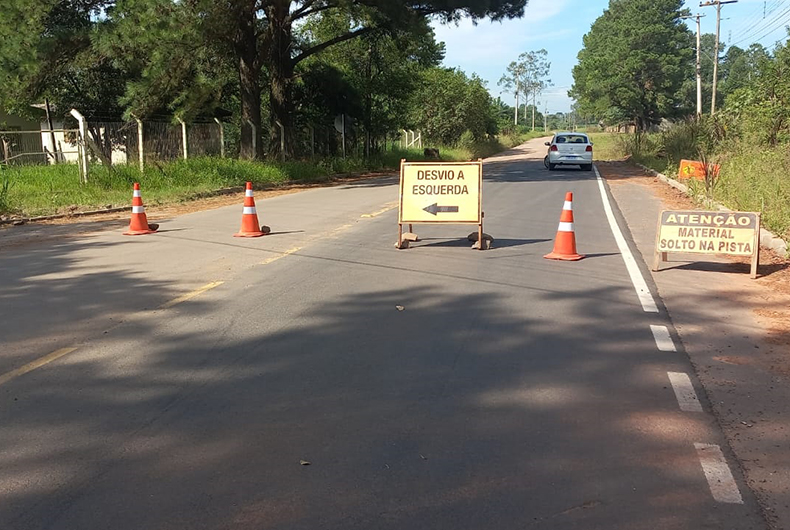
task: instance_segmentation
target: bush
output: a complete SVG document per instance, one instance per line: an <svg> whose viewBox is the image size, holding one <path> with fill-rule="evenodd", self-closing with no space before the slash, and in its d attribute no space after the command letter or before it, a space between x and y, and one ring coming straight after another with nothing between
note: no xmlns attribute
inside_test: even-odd
<svg viewBox="0 0 790 530"><path fill-rule="evenodd" d="M474 148L476 141L474 135L471 131L467 129L461 135L457 143L457 147L464 149L472 150Z"/></svg>

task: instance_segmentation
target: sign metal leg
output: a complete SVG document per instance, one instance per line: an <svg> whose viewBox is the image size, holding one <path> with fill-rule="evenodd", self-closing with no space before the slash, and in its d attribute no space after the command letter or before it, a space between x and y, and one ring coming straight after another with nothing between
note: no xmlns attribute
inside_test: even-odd
<svg viewBox="0 0 790 530"><path fill-rule="evenodd" d="M753 243L753 254L750 273L750 279L756 279L758 274L759 257L760 247L761 215L760 217L759 213L756 217L756 228Z"/></svg>

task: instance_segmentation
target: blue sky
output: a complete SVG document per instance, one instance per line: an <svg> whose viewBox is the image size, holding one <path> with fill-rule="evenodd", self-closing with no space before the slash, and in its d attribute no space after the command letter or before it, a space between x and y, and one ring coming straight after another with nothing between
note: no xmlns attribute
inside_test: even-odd
<svg viewBox="0 0 790 530"><path fill-rule="evenodd" d="M500 96L500 90L496 83L505 72L507 65L522 52L546 48L551 65L551 79L553 83L539 99L541 108L548 107L548 112L568 112L572 101L567 96L567 91L573 83L571 71L576 62L577 53L581 49L583 36L608 5L608 0L529 0L523 19L492 23L484 20L476 26L467 21L447 26L434 24L437 39L446 43L445 66L459 68L469 75L475 73L485 80L493 97ZM721 40L745 48L754 42L759 42L771 49L776 41L786 39L785 26L790 25L790 0L740 0L737 4L723 5ZM715 33L716 8L712 7L701 8L698 1L687 1L685 6L693 12L706 15L702 20L702 33ZM513 94L501 93L503 100L514 105ZM689 20L689 27L696 32L695 20ZM763 18L764 9L767 16Z"/></svg>

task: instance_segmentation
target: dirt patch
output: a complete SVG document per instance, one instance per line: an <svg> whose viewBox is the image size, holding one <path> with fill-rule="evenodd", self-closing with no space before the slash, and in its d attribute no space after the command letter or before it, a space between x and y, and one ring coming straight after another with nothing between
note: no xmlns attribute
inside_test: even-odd
<svg viewBox="0 0 790 530"><path fill-rule="evenodd" d="M750 307L765 331L764 342L769 347L786 346L790 345L790 263L787 258L782 257L771 251L762 249L760 255L759 277L750 284L758 287L743 290L740 295L747 298L739 301ZM627 162L597 162L600 173L612 187L626 183L647 186L667 209L700 209L698 205L686 195L655 177L647 175L643 170ZM711 263L696 267L722 273L747 274L750 260L746 258L727 256L717 256L721 263ZM790 357L784 356L787 360L779 365L773 364L770 370L786 377L790 376Z"/></svg>

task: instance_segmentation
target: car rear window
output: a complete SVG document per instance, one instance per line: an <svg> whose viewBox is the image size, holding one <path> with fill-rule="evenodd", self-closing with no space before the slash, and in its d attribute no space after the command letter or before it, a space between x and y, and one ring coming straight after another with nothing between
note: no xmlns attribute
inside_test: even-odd
<svg viewBox="0 0 790 530"><path fill-rule="evenodd" d="M581 135L563 135L556 137L555 143L569 143L588 144L588 137Z"/></svg>

